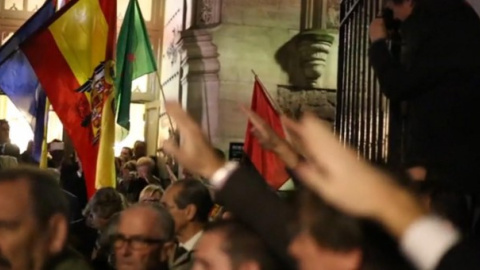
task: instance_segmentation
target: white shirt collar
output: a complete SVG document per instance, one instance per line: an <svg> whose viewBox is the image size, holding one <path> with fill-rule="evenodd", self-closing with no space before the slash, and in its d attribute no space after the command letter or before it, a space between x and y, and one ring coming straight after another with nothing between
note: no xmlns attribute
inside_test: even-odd
<svg viewBox="0 0 480 270"><path fill-rule="evenodd" d="M187 241L184 243L180 243L180 246L184 248L188 251L192 251L195 247L197 243L203 234L203 230L202 230L198 232L192 237Z"/></svg>

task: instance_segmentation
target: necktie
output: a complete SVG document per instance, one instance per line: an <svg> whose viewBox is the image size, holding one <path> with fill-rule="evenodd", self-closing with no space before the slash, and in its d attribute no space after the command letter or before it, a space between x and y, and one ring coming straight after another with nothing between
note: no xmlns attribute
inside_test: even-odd
<svg viewBox="0 0 480 270"><path fill-rule="evenodd" d="M174 256L174 260L176 260L183 255L188 252L185 248L179 245L177 245Z"/></svg>

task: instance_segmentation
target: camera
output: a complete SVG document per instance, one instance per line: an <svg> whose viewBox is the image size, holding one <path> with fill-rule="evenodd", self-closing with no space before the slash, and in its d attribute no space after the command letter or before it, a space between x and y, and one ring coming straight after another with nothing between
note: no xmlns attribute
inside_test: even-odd
<svg viewBox="0 0 480 270"><path fill-rule="evenodd" d="M390 31L395 31L395 32L399 30L401 22L400 21L395 19L394 16L393 10L388 8L384 8L382 11L382 17L384 21L387 31L392 32Z"/></svg>
<svg viewBox="0 0 480 270"><path fill-rule="evenodd" d="M138 173L136 171L133 171L129 172L129 175L130 179L137 179L138 177Z"/></svg>
<svg viewBox="0 0 480 270"><path fill-rule="evenodd" d="M382 16L388 35L388 42L389 48L393 56L398 59L400 58L402 43L402 39L400 33L400 29L401 21L394 19L394 13L392 9L384 8L382 11Z"/></svg>

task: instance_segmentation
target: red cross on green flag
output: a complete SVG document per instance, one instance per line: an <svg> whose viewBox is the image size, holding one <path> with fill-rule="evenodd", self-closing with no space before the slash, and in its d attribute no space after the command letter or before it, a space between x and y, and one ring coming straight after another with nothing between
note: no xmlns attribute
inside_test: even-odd
<svg viewBox="0 0 480 270"><path fill-rule="evenodd" d="M147 33L143 17L137 0L130 0L124 18L117 43L116 62L116 81L115 79L117 93L116 94L117 123L124 130L128 132L130 127L130 109L132 85L132 81L142 76L156 71L157 69L151 44Z"/></svg>

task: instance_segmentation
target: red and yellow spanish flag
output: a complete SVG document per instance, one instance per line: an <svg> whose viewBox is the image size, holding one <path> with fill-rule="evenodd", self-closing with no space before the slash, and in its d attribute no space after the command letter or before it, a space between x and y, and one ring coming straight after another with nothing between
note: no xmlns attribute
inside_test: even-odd
<svg viewBox="0 0 480 270"><path fill-rule="evenodd" d="M116 0L72 0L54 16L51 22L47 23L44 28L29 38L21 45L21 49L27 57L49 99L70 137L79 156L86 180L88 193L90 197L98 188L115 185L114 156L113 148L114 144L114 91L112 75L114 67L113 63L116 25Z"/></svg>

